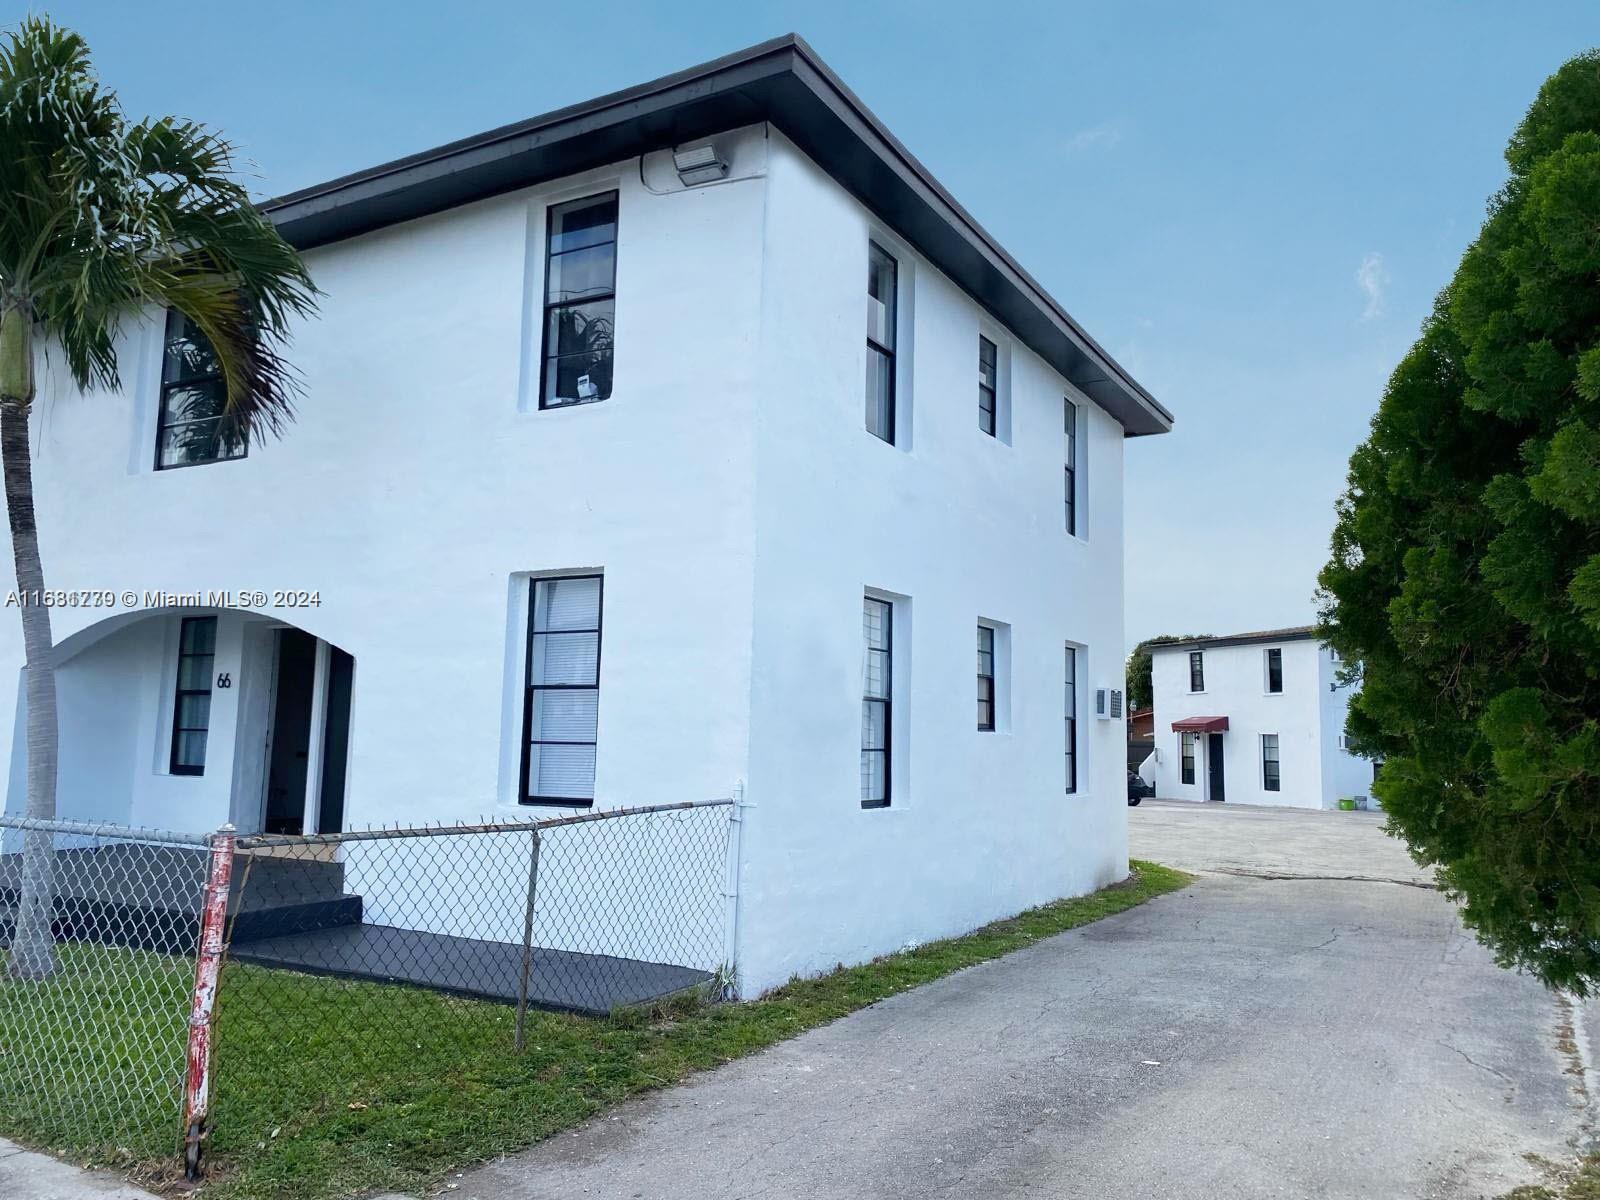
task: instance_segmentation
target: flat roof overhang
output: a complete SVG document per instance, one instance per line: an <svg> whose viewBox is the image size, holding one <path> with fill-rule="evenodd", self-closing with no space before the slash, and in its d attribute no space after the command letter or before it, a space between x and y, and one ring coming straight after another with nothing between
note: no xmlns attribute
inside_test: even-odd
<svg viewBox="0 0 1600 1200"><path fill-rule="evenodd" d="M421 216L747 125L768 121L1064 376L1120 422L1128 437L1169 431L1174 417L1147 392L971 217L798 36L790 34L672 75L295 192L263 203L262 209L294 246L309 249Z"/></svg>
<svg viewBox="0 0 1600 1200"><path fill-rule="evenodd" d="M1179 732L1226 732L1229 727L1229 719L1225 716L1200 716L1187 718L1173 722L1171 730Z"/></svg>

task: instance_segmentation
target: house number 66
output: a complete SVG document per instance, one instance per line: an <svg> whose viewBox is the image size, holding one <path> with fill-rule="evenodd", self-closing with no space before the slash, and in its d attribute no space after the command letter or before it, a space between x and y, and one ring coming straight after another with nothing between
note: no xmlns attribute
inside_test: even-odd
<svg viewBox="0 0 1600 1200"><path fill-rule="evenodd" d="M216 685L217 689L227 689L232 687L231 673L222 673L217 676Z"/></svg>

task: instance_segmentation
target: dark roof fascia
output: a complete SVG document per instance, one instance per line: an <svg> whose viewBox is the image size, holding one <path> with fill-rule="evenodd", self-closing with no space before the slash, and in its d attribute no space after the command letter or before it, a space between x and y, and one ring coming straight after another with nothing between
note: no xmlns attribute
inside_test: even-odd
<svg viewBox="0 0 1600 1200"><path fill-rule="evenodd" d="M1167 432L1174 420L945 190L799 37L787 35L653 81L266 201L262 207L292 245L307 249L745 125L768 121L1060 373L1118 420L1129 436Z"/></svg>

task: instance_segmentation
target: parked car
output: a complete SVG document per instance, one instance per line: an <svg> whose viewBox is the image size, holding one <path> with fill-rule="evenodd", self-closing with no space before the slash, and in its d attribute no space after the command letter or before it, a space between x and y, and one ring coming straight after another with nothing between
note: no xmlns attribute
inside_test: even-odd
<svg viewBox="0 0 1600 1200"><path fill-rule="evenodd" d="M1129 771L1128 775L1127 788L1127 802L1129 806L1137 806L1143 799L1154 796L1154 787L1135 772Z"/></svg>

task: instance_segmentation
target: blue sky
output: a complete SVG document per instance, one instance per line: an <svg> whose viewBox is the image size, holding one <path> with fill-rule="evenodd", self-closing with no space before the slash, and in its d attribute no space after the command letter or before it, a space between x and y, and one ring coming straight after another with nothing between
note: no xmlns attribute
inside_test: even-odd
<svg viewBox="0 0 1600 1200"><path fill-rule="evenodd" d="M1127 443L1127 634L1226 632L1307 622L1349 451L1362 438L1387 376L1481 222L1486 199L1504 180L1503 146L1543 79L1571 55L1600 42L1600 7L1590 3L1185 3L960 5L940 0L887 3L542 3L300 2L247 5L143 0L138 4L65 2L41 8L89 37L100 71L132 113L175 112L221 126L259 166L261 191L272 195L666 73L786 31L799 31L988 229L1179 418L1173 434Z"/></svg>

